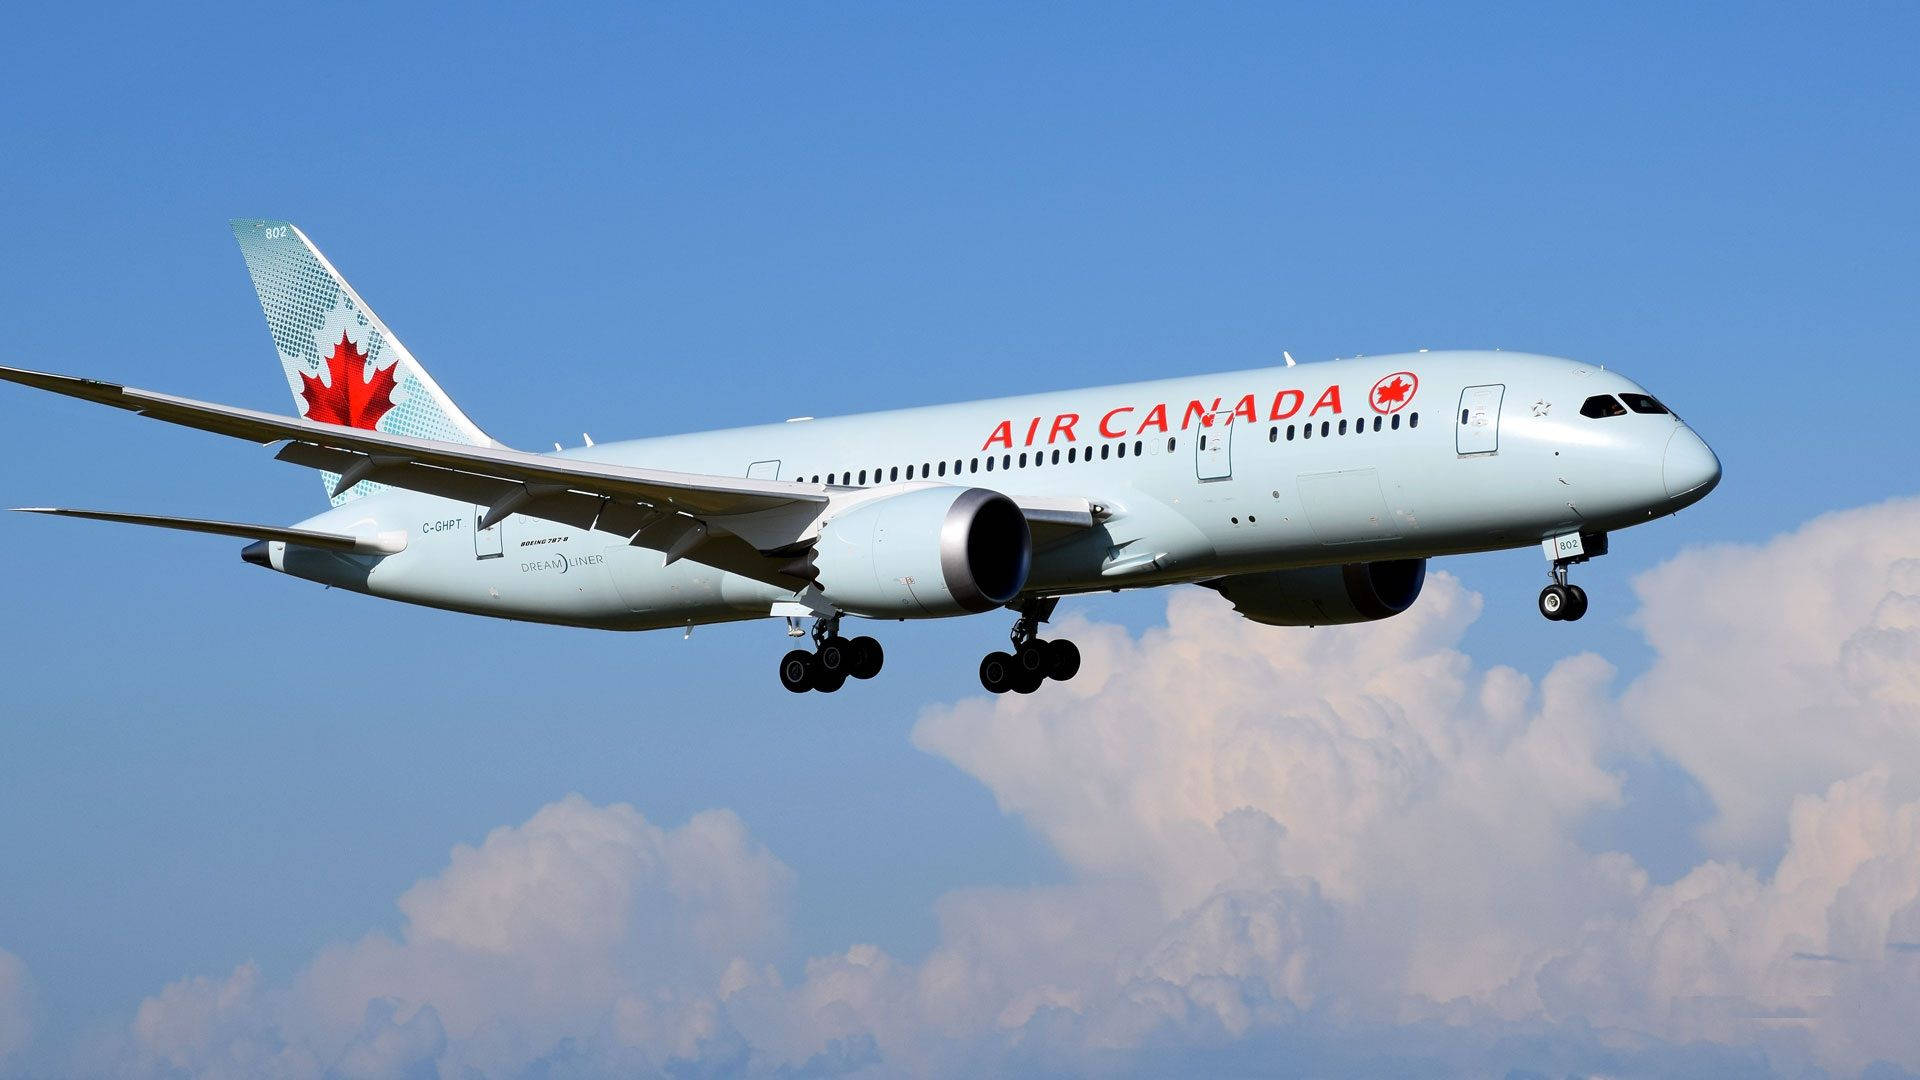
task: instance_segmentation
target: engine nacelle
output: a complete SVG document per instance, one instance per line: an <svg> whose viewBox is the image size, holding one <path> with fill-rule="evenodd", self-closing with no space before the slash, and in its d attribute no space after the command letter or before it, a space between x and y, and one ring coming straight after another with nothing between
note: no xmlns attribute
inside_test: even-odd
<svg viewBox="0 0 1920 1080"><path fill-rule="evenodd" d="M1278 626L1315 626L1372 621L1397 615L1411 606L1422 590L1426 569L1425 558L1282 570L1232 576L1205 583L1226 597L1241 615L1259 623Z"/></svg>
<svg viewBox="0 0 1920 1080"><path fill-rule="evenodd" d="M1016 503L996 491L950 487L925 488L862 503L826 521L808 563L816 584L835 607L851 613L888 618L938 617L988 611L1013 599L1024 586L1031 566L1032 542L1025 518Z"/></svg>

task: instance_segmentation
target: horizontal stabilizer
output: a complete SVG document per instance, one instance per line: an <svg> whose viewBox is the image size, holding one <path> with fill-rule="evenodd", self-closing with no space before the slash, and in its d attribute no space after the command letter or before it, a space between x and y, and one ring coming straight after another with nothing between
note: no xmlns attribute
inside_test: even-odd
<svg viewBox="0 0 1920 1080"><path fill-rule="evenodd" d="M62 508L15 508L17 512L24 512L149 526L253 540L276 541L302 546L355 554L390 555L405 549L404 537L373 537L200 519Z"/></svg>

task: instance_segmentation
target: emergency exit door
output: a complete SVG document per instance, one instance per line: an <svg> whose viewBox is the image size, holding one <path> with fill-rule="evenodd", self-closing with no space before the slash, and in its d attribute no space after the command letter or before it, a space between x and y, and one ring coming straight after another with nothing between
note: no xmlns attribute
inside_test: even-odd
<svg viewBox="0 0 1920 1080"><path fill-rule="evenodd" d="M1201 481L1231 479L1231 445L1234 413L1230 411L1214 412L1198 431L1196 440L1197 476Z"/></svg>
<svg viewBox="0 0 1920 1080"><path fill-rule="evenodd" d="M1456 439L1457 453L1463 455L1496 453L1498 449L1498 431L1500 411L1504 390L1503 383L1468 387L1462 391L1459 410L1456 416Z"/></svg>

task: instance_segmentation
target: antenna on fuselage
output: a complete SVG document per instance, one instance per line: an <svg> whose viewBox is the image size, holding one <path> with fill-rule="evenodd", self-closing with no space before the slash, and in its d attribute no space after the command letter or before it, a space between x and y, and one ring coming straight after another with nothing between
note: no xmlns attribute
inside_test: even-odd
<svg viewBox="0 0 1920 1080"><path fill-rule="evenodd" d="M1296 361L1291 356L1289 351L1283 350L1283 357L1287 367L1291 367L1296 366Z"/></svg>

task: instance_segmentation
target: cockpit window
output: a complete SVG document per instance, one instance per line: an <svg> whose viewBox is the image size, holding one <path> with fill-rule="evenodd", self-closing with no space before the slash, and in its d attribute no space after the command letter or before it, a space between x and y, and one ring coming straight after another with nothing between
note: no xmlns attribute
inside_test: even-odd
<svg viewBox="0 0 1920 1080"><path fill-rule="evenodd" d="M1668 414L1670 411L1653 397L1642 394L1622 393L1621 398L1631 410L1637 413L1648 414Z"/></svg>
<svg viewBox="0 0 1920 1080"><path fill-rule="evenodd" d="M1596 395L1587 399L1580 408L1581 415L1591 418L1603 418L1624 415L1627 411L1613 395Z"/></svg>

